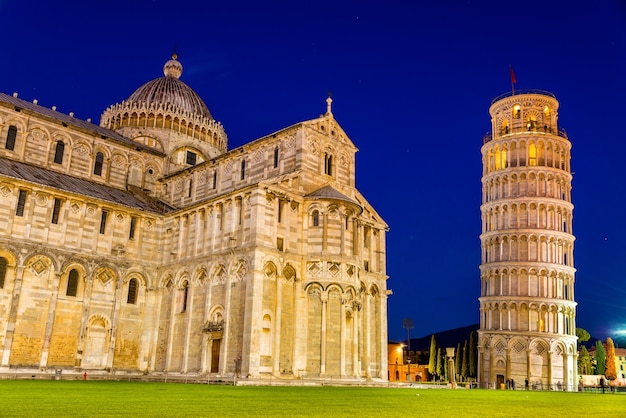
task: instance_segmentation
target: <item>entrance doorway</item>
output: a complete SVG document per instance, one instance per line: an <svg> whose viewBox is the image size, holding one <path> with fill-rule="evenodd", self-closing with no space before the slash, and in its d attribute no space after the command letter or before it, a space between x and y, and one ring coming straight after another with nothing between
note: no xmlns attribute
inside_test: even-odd
<svg viewBox="0 0 626 418"><path fill-rule="evenodd" d="M504 389L504 375L500 374L499 373L496 377L497 382L496 383L496 389Z"/></svg>
<svg viewBox="0 0 626 418"><path fill-rule="evenodd" d="M221 339L214 339L213 341L212 339L211 352L211 363L210 372L213 373L218 373L219 369L220 351L221 343Z"/></svg>

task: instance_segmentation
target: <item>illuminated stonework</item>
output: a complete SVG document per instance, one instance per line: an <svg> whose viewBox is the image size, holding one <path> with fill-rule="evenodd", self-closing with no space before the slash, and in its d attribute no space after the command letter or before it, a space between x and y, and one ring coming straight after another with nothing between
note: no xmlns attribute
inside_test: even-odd
<svg viewBox="0 0 626 418"><path fill-rule="evenodd" d="M481 149L483 165L481 214L482 218L481 244L482 248L479 347L479 382L482 387L500 387L513 380L517 388L524 385L546 388L574 390L577 383L574 282L574 273L572 220L570 152L571 145L564 131L559 129L557 123L558 102L551 93L540 91L522 91L496 98L489 109L493 132L485 137Z"/></svg>
<svg viewBox="0 0 626 418"><path fill-rule="evenodd" d="M0 373L74 373L178 375L183 378L247 376L253 379L337 381L387 381L386 224L355 187L355 156L357 149L332 115L330 98L324 115L288 127L229 151L223 127L210 114L197 94L178 80L183 67L174 59L166 63L165 78L147 83L127 100L106 110L99 126L12 96L0 95Z"/></svg>

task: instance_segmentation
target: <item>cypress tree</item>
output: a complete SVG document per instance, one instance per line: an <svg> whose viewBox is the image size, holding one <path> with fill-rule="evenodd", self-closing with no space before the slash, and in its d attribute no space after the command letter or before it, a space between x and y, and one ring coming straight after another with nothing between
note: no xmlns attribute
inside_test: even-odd
<svg viewBox="0 0 626 418"><path fill-rule="evenodd" d="M589 353L586 347L582 344L580 351L578 361L578 373L587 375L591 374L591 358Z"/></svg>
<svg viewBox="0 0 626 418"><path fill-rule="evenodd" d="M442 350L443 349L439 348L435 351L437 352L436 357L436 373L440 379L443 378L444 374L444 366L442 360Z"/></svg>
<svg viewBox="0 0 626 418"><path fill-rule="evenodd" d="M469 377L473 378L477 378L477 355L478 349L477 334L474 330L470 334L469 352L468 359L468 373Z"/></svg>
<svg viewBox="0 0 626 418"><path fill-rule="evenodd" d="M435 336L434 333L431 337L431 340L429 352L429 357L428 370L431 375L437 375L437 348L436 343Z"/></svg>
<svg viewBox="0 0 626 418"><path fill-rule="evenodd" d="M455 373L457 376L457 381L461 381L461 374L462 362L464 361L463 357L463 353L461 350L461 346L460 341L457 345L455 353Z"/></svg>
<svg viewBox="0 0 626 418"><path fill-rule="evenodd" d="M466 379L469 375L469 367L467 359L469 358L469 345L467 340L465 340L463 350L464 354L463 356L463 360L461 373Z"/></svg>
<svg viewBox="0 0 626 418"><path fill-rule="evenodd" d="M596 343L596 357L595 355L596 361L596 375L604 375L606 368L606 354L601 340L597 340Z"/></svg>
<svg viewBox="0 0 626 418"><path fill-rule="evenodd" d="M606 352L606 365L605 376L610 380L614 380L617 378L617 374L615 360L615 348L614 343L611 337L608 337L606 343L607 347Z"/></svg>

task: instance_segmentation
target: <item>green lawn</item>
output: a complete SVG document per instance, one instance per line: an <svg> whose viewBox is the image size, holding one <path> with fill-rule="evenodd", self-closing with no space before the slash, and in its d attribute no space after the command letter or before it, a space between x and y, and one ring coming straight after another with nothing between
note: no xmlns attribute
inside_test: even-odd
<svg viewBox="0 0 626 418"><path fill-rule="evenodd" d="M0 416L32 416L39 417L64 416L80 417L97 416L150 416L283 417L348 417L352 418L375 417L450 417L469 416L492 417L561 417L604 416L609 417L626 416L626 394L608 394L518 391L428 389L402 388L318 387L245 387L168 383L136 383L130 382L5 380L0 382Z"/></svg>

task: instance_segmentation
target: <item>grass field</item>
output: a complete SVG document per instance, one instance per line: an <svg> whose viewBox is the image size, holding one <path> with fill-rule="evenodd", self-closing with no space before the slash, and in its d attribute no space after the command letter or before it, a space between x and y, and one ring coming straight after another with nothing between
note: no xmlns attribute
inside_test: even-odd
<svg viewBox="0 0 626 418"><path fill-rule="evenodd" d="M85 417L98 416L185 417L205 416L210 417L348 417L352 418L375 417L470 417L568 417L601 416L613 417L626 416L626 394L611 394L517 391L429 389L401 388L323 387L259 387L182 384L87 381L50 381L0 380L0 416L52 417L57 416Z"/></svg>

